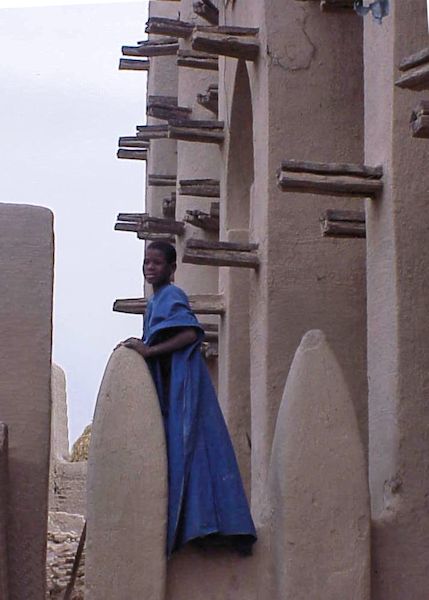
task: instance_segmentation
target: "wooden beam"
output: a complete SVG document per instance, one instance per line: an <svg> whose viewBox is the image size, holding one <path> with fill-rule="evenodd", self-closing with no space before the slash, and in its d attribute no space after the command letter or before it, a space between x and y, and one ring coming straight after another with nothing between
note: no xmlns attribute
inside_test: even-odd
<svg viewBox="0 0 429 600"><path fill-rule="evenodd" d="M184 221L194 226L206 230L219 232L219 216L212 216L209 214L200 210L187 210L184 217Z"/></svg>
<svg viewBox="0 0 429 600"><path fill-rule="evenodd" d="M215 342L205 341L201 344L201 352L206 361L214 360L218 358L218 343Z"/></svg>
<svg viewBox="0 0 429 600"><path fill-rule="evenodd" d="M190 142L205 143L212 143L221 144L224 140L224 123L220 121L199 121L195 120L181 121L176 120L169 123L168 138Z"/></svg>
<svg viewBox="0 0 429 600"><path fill-rule="evenodd" d="M219 218L220 216L220 202L216 201L217 202L211 202L210 207L210 216Z"/></svg>
<svg viewBox="0 0 429 600"><path fill-rule="evenodd" d="M190 36L194 28L194 24L176 19L165 18L163 17L150 17L146 23L145 32L149 34L153 34L171 36L179 38L186 38Z"/></svg>
<svg viewBox="0 0 429 600"><path fill-rule="evenodd" d="M150 67L150 61L146 60L120 59L119 64L119 70L147 71L149 71Z"/></svg>
<svg viewBox="0 0 429 600"><path fill-rule="evenodd" d="M286 171L310 173L325 175L346 175L362 177L373 179L381 179L383 175L383 171L381 166L372 167L364 165L349 163L335 163L309 162L293 160L286 160L282 162L281 170Z"/></svg>
<svg viewBox="0 0 429 600"><path fill-rule="evenodd" d="M176 175L149 174L148 177L147 185L153 187L176 186Z"/></svg>
<svg viewBox="0 0 429 600"><path fill-rule="evenodd" d="M117 152L117 158L121 159L142 160L147 160L148 154L147 149L137 149L119 148Z"/></svg>
<svg viewBox="0 0 429 600"><path fill-rule="evenodd" d="M204 94L197 94L197 102L202 106L216 115L218 114L218 84L214 84L209 86L207 90Z"/></svg>
<svg viewBox="0 0 429 600"><path fill-rule="evenodd" d="M341 210L336 210L329 209L320 218L322 232L323 236L328 237L353 238L366 238L365 211Z"/></svg>
<svg viewBox="0 0 429 600"><path fill-rule="evenodd" d="M178 194L185 196L208 197L220 197L220 184L219 180L207 179L193 179L189 180L180 180L179 185Z"/></svg>
<svg viewBox="0 0 429 600"><path fill-rule="evenodd" d="M225 301L223 295L213 294L208 294L206 295L190 295L189 298L191 308L196 314L217 315L223 315L225 312ZM144 314L147 307L148 299L144 298L134 298L132 299L119 299L114 302L113 309L115 312L119 312L131 314Z"/></svg>
<svg viewBox="0 0 429 600"><path fill-rule="evenodd" d="M137 233L158 234L183 235L185 228L185 224L181 221L176 221L173 219L169 219L150 216L146 214L125 214L126 219L119 219L123 215L119 214L118 217L118 221L115 226L115 230L122 231L131 231Z"/></svg>
<svg viewBox="0 0 429 600"><path fill-rule="evenodd" d="M429 139L429 101L424 101L423 99L413 112L411 116L411 128L413 137L418 138Z"/></svg>
<svg viewBox="0 0 429 600"><path fill-rule="evenodd" d="M182 263L213 266L223 266L247 268L257 269L259 265L259 259L256 251L259 245L255 244L244 244L225 242L209 242L202 240L191 239L187 241L182 259Z"/></svg>
<svg viewBox="0 0 429 600"><path fill-rule="evenodd" d="M257 34L258 30L243 28L213 27L197 27L192 34L192 47L194 50L201 51L217 55L221 55L251 61L255 61L259 54L259 42Z"/></svg>
<svg viewBox="0 0 429 600"><path fill-rule="evenodd" d="M320 0L320 7L322 12L335 12L347 10L353 10L354 6L354 0Z"/></svg>
<svg viewBox="0 0 429 600"><path fill-rule="evenodd" d="M418 91L425 90L429 90L429 61L424 64L417 62L417 66L414 68L408 67L404 74L395 81L395 86L409 90L414 90Z"/></svg>
<svg viewBox="0 0 429 600"><path fill-rule="evenodd" d="M168 38L167 40L146 40L141 42L136 46L122 46L122 54L125 56L140 56L153 57L160 56L175 55L180 47L177 39Z"/></svg>
<svg viewBox="0 0 429 600"><path fill-rule="evenodd" d="M168 139L168 125L142 125L137 126L137 138L139 139L148 141L152 139Z"/></svg>
<svg viewBox="0 0 429 600"><path fill-rule="evenodd" d="M172 193L170 197L171 198L164 198L162 201L162 213L165 218L175 218L176 206L176 194Z"/></svg>
<svg viewBox="0 0 429 600"><path fill-rule="evenodd" d="M213 25L218 25L219 21L219 11L217 7L209 0L194 0L193 5L193 9L196 14L207 21Z"/></svg>
<svg viewBox="0 0 429 600"><path fill-rule="evenodd" d="M145 217L149 217L148 213L119 213L117 216L117 221L138 222Z"/></svg>
<svg viewBox="0 0 429 600"><path fill-rule="evenodd" d="M192 112L192 109L187 107L179 107L177 97L159 96L149 96L147 103L147 115L160 119L169 121L177 119L186 120Z"/></svg>
<svg viewBox="0 0 429 600"><path fill-rule="evenodd" d="M118 138L118 147L138 148L148 150L150 146L149 142L145 141L134 136L127 136Z"/></svg>
<svg viewBox="0 0 429 600"><path fill-rule="evenodd" d="M399 65L399 70L403 71L407 71L413 68L429 62L429 47L427 47L403 59Z"/></svg>
<svg viewBox="0 0 429 600"><path fill-rule="evenodd" d="M302 193L309 193L321 195L371 197L376 197L381 191L383 186L382 179L382 167L369 167L362 165L335 163L314 163L295 161L284 161L281 168L278 172L278 185L282 191L290 191Z"/></svg>
<svg viewBox="0 0 429 600"><path fill-rule="evenodd" d="M218 55L197 52L184 50L179 50L177 54L177 65L182 67L186 67L196 69L210 70L214 71L218 71L219 68Z"/></svg>

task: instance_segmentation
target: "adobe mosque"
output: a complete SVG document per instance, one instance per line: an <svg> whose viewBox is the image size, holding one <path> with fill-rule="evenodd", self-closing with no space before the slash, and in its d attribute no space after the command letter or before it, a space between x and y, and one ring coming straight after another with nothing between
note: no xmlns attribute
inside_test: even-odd
<svg viewBox="0 0 429 600"><path fill-rule="evenodd" d="M46 593L46 552L48 501L50 497L50 550L63 558L51 597L62 597L86 515L87 523L85 562L81 562L73 597L98 600L427 600L429 540L429 317L429 172L427 168L429 127L429 44L426 0L398 1L298 0L152 0L145 40L123 48L120 69L137 71L134 77L147 77L147 123L131 124L119 141L118 158L146 162L146 213L132 214L118 205L117 236L135 234L138 240L165 239L175 243L180 261L175 282L186 290L207 334L202 347L232 436L259 537L252 556L244 559L219 549L206 552L189 546L165 561L167 478L163 426L154 387L142 357L125 348L115 352L106 368L97 403L88 462L69 460L64 376L58 367L50 367L53 266L53 225L50 211L32 206L0 204L0 255L5 286L0 305L3 342L0 351L0 597L4 600L44 600ZM122 298L120 289L113 310L144 315L149 289L144 298ZM113 399L126 398L126 412Z"/></svg>

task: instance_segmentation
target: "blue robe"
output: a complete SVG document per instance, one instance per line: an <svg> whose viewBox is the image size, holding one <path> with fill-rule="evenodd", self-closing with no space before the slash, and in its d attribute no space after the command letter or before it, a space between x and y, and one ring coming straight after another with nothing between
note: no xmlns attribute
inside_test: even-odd
<svg viewBox="0 0 429 600"><path fill-rule="evenodd" d="M188 541L198 538L227 536L229 541L252 543L256 540L256 532L250 513L233 448L206 365L199 349L204 332L191 309L186 294L174 284L168 284L157 290L148 303L144 321L144 342L150 346L175 333L172 329L192 327L198 331L198 341L165 356L151 358L147 361L157 389L165 427L168 457L168 477L169 483L167 549L168 556Z"/></svg>

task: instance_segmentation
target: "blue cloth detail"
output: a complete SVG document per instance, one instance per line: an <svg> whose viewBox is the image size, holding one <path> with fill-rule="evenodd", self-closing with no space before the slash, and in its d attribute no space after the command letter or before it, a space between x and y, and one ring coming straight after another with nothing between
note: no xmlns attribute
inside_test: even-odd
<svg viewBox="0 0 429 600"><path fill-rule="evenodd" d="M389 0L376 0L367 6L363 6L363 0L355 0L354 7L355 11L361 16L364 16L371 12L373 17L377 22L381 23L383 18L389 15Z"/></svg>
<svg viewBox="0 0 429 600"><path fill-rule="evenodd" d="M147 361L155 383L160 401L167 441L169 487L168 512L167 551L168 556L190 540L213 534L224 536L248 536L251 543L256 540L256 534L232 445L205 362L199 350L204 331L190 308L187 296L181 289L170 283L157 291L148 303L144 321L144 342L150 346L156 343L160 333L172 328L194 327L199 331L198 341L170 354L169 382L166 386L162 363L163 357L151 358Z"/></svg>

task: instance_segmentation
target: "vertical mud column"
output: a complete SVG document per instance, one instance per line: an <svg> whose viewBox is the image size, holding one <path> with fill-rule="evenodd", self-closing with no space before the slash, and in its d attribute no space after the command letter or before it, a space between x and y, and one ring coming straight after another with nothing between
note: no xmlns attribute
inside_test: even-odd
<svg viewBox="0 0 429 600"><path fill-rule="evenodd" d="M178 93L177 81L178 73L176 62L176 54L164 56L155 56L150 58L150 66L147 83L147 101L153 96L177 97ZM146 174L177 175L177 144L175 140L162 139L158 140L154 139L150 143L146 170ZM146 211L153 217L163 217L163 199L170 197L175 190L174 186L161 187L146 186ZM174 1L164 1L152 0L149 4L149 17L158 17L177 18L178 9L181 3ZM166 121L148 116L147 121L149 125L163 125ZM149 39L157 40L160 36L154 35L149 35Z"/></svg>
<svg viewBox="0 0 429 600"><path fill-rule="evenodd" d="M283 388L296 349L304 333L311 328L323 329L329 344L340 359L356 412L364 446L367 435L365 248L365 242L357 239L326 239L321 236L319 218L326 209L363 209L362 200L354 198L322 196L280 191L275 174L284 160L363 163L363 91L362 22L352 10L322 13L317 3L289 0L252 4L252 10L238 1L232 10L235 25L259 26L260 54L258 60L247 65L251 90L253 119L254 177L250 207L250 240L259 244L260 268L251 278L250 309L251 402L252 416L252 508L259 524L264 521L266 478L277 414Z"/></svg>
<svg viewBox="0 0 429 600"><path fill-rule="evenodd" d="M423 599L428 595L429 577L426 558L429 523L427 490L429 485L429 447L427 410L429 361L429 323L427 309L429 297L428 194L429 181L427 140L413 139L409 127L410 114L418 101L427 97L424 93L399 89L393 84L400 73L396 66L410 54L423 49L428 44L426 7L424 2L406 3L392 0L389 15L380 26L368 17L365 22L365 131L366 161L384 164L384 192L379 202L367 202L368 269L369 453L369 471L373 521L373 600Z"/></svg>
<svg viewBox="0 0 429 600"><path fill-rule="evenodd" d="M45 208L19 205L1 204L0 209L0 245L1 279L0 321L2 332L2 342L0 350L0 420L9 426L9 508L8 531L9 599L14 600L44 600L46 581L46 548L51 410L51 354L53 275L53 214Z"/></svg>

